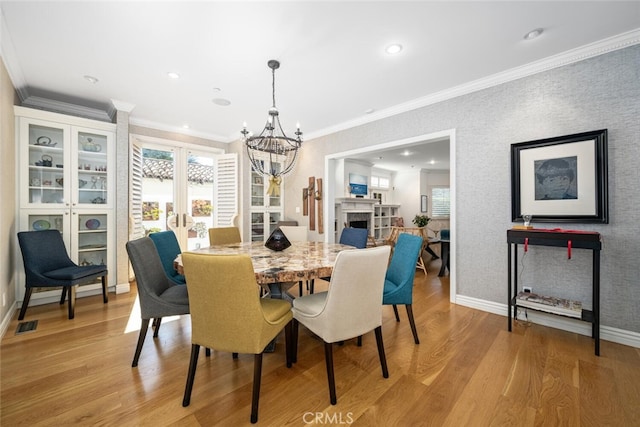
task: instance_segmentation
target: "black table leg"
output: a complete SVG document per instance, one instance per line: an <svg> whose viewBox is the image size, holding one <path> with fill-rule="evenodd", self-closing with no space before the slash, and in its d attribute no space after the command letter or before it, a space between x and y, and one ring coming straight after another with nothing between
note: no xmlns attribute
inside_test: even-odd
<svg viewBox="0 0 640 427"><path fill-rule="evenodd" d="M450 247L450 243L451 242L442 240L440 243L441 243L441 259L442 263L441 268L438 275L439 276L441 277L445 275L446 269L449 269L449 257Z"/></svg>

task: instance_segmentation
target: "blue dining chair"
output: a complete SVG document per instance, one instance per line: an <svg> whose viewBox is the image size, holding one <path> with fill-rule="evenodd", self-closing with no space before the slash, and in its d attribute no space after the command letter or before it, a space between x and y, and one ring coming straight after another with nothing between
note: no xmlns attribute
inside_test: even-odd
<svg viewBox="0 0 640 427"><path fill-rule="evenodd" d="M170 231L165 231L150 233L148 237L152 240L160 257L163 268L166 274L173 283L181 285L185 285L187 283L184 275L178 273L174 267L174 261L177 255L181 254L181 250L174 232L169 230Z"/></svg>
<svg viewBox="0 0 640 427"><path fill-rule="evenodd" d="M341 244L349 245L354 247L360 249L366 248L368 237L368 230L364 228L355 228L347 227L342 230L339 242Z"/></svg>
<svg viewBox="0 0 640 427"><path fill-rule="evenodd" d="M394 312L397 322L400 321L397 308L398 303L405 305L415 343L419 345L419 341L412 310L412 297L413 285L417 261L422 249L423 243L422 237L405 233L401 233L398 238L394 250L386 275L383 296L383 305L393 305Z"/></svg>
<svg viewBox="0 0 640 427"><path fill-rule="evenodd" d="M29 303L33 288L50 287L63 287L60 304L63 305L68 292L68 318L73 320L76 295L76 285L90 283L101 277L102 281L103 302L108 303L107 286L107 267L103 265L78 266L69 257L62 236L58 230L44 230L40 231L29 231L19 232L17 236L22 255L25 273L25 284L26 290L18 320L23 320Z"/></svg>

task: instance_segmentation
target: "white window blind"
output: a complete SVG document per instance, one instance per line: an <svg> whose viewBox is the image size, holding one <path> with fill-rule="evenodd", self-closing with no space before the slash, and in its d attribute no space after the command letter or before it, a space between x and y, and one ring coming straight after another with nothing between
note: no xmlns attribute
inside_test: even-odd
<svg viewBox="0 0 640 427"><path fill-rule="evenodd" d="M450 217L450 191L449 187L432 187L431 192L431 217L436 218Z"/></svg>

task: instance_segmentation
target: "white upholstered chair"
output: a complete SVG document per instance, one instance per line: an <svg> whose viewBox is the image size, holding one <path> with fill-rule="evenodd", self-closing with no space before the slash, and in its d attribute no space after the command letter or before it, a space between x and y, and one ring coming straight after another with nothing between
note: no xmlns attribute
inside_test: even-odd
<svg viewBox="0 0 640 427"><path fill-rule="evenodd" d="M293 362L297 361L297 338L299 323L305 326L324 341L330 401L333 406L337 403L333 365L333 343L360 336L374 329L383 376L388 379L388 373L382 338L382 301L385 278L390 251L390 247L386 245L367 249L355 249L342 251L337 256L328 291L303 296L293 301Z"/></svg>
<svg viewBox="0 0 640 427"><path fill-rule="evenodd" d="M283 225L279 227L284 234L290 242L308 242L308 228L305 226L291 226Z"/></svg>

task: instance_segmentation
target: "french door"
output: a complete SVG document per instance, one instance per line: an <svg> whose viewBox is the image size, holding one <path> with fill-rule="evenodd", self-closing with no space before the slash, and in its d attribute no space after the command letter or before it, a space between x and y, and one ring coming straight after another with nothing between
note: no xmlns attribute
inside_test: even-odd
<svg viewBox="0 0 640 427"><path fill-rule="evenodd" d="M158 231L171 230L175 232L182 250L192 250L209 245L208 229L217 226L227 226L232 224L233 218L237 213L237 155L224 153L217 149L208 149L198 146L180 146L133 137L132 149L131 208L133 224L132 231L137 237Z"/></svg>

